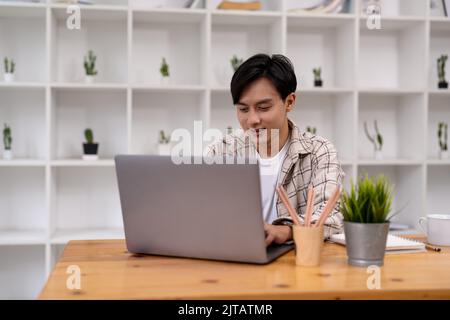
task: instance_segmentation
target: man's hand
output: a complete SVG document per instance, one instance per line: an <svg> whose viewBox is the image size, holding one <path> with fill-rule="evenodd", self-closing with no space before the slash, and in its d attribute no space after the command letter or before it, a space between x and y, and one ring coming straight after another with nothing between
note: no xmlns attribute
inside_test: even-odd
<svg viewBox="0 0 450 320"><path fill-rule="evenodd" d="M266 224L265 223L264 228L266 236L265 243L266 241L266 246L270 245L273 242L280 244L292 239L292 232L291 227L282 225L278 225Z"/></svg>

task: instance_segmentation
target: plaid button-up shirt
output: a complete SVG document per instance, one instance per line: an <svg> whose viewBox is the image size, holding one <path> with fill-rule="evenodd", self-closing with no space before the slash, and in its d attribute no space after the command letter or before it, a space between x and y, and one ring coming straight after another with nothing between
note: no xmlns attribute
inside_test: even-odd
<svg viewBox="0 0 450 320"><path fill-rule="evenodd" d="M288 119L290 137L287 141L288 145L288 150L282 164L278 184L283 185L289 197L289 201L295 209L301 221L304 220L307 201L308 186L312 184L315 190L314 207L311 222L315 223L319 218L321 212L337 186L342 186L345 174L340 165L336 149L331 142L322 137L301 131L292 121ZM250 139L246 139L241 135L227 135L220 141L209 146L208 156L256 156L256 148ZM335 233L343 233L343 216L340 212L340 202L338 202L325 222L324 237L328 237ZM276 206L278 218L272 224L293 224L286 207L277 196Z"/></svg>

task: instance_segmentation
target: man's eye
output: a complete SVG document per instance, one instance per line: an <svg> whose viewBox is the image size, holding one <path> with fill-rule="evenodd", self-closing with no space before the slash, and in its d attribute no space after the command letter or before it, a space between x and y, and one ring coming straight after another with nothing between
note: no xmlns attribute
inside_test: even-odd
<svg viewBox="0 0 450 320"><path fill-rule="evenodd" d="M266 111L270 109L272 107L270 105L266 105L264 106L260 106L259 109L263 111Z"/></svg>
<svg viewBox="0 0 450 320"><path fill-rule="evenodd" d="M238 110L240 110L240 111L245 113L248 112L248 108L243 108Z"/></svg>

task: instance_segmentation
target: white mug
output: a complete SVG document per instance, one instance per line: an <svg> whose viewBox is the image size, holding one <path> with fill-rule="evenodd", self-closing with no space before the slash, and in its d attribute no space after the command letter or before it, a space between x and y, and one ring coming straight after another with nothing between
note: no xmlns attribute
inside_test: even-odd
<svg viewBox="0 0 450 320"><path fill-rule="evenodd" d="M427 243L434 245L446 246L450 246L450 215L440 214L432 214L425 217L421 217L419 220L419 224L422 229L427 235L428 238ZM426 221L427 222L426 229L422 223Z"/></svg>

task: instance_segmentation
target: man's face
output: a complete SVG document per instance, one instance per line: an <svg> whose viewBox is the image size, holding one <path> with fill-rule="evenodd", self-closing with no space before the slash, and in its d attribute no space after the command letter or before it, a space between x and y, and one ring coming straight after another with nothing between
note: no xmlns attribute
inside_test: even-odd
<svg viewBox="0 0 450 320"><path fill-rule="evenodd" d="M266 78L260 78L249 85L242 93L239 101L236 105L238 121L244 131L249 130L250 136L255 136L258 144L267 143L267 146L271 146L271 136L276 137L277 133L281 135L283 131L287 133L287 112L291 111L295 102L295 94L291 93L283 102L278 92L270 80Z"/></svg>

